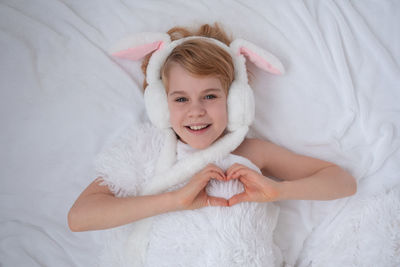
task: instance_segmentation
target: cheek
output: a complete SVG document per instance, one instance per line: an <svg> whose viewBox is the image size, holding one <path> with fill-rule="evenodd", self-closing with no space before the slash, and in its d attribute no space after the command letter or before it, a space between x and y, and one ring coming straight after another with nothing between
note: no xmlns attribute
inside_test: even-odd
<svg viewBox="0 0 400 267"><path fill-rule="evenodd" d="M227 108L225 107L222 112L223 113L222 118L222 119L224 122L226 128L228 121L228 115Z"/></svg>
<svg viewBox="0 0 400 267"><path fill-rule="evenodd" d="M174 126L178 124L180 120L180 116L181 112L180 112L179 108L176 107L176 105L169 105L170 121L173 127Z"/></svg>
<svg viewBox="0 0 400 267"><path fill-rule="evenodd" d="M225 127L228 121L228 116L226 102L215 107L213 111L215 118L218 118L218 120L221 124L225 124Z"/></svg>

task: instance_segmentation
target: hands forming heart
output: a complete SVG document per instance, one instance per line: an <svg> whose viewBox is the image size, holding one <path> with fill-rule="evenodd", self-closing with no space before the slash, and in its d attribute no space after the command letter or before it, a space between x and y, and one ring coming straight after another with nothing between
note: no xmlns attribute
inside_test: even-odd
<svg viewBox="0 0 400 267"><path fill-rule="evenodd" d="M210 164L193 176L191 180L183 187L174 192L178 200L179 210L192 209L196 209L208 206L232 206L241 202L267 202L279 200L281 195L281 184L251 169L244 165L236 163L231 166L225 173L221 168L213 164ZM205 188L211 179L216 179L224 182L234 179L238 179L243 184L244 188L243 192L233 196L229 199L220 198L207 195Z"/></svg>

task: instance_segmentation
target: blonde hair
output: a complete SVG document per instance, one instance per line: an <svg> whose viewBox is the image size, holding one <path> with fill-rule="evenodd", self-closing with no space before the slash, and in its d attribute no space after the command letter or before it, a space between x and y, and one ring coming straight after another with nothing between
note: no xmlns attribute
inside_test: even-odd
<svg viewBox="0 0 400 267"><path fill-rule="evenodd" d="M170 68L174 62L178 64L190 73L196 76L213 76L219 79L226 93L228 93L228 90L234 78L234 66L233 61L229 53L222 48L208 41L199 39L194 39L186 41L174 48L162 67L160 75L162 79L165 88L168 92L168 77ZM224 43L229 46L231 39L216 22L213 27L207 24L203 25L196 31L189 31L188 29L180 27L174 27L167 32L170 36L172 41L191 36L202 36L216 39ZM142 64L142 70L146 78L146 71L146 70L151 54L146 56ZM147 88L147 83L145 78L143 84L143 88Z"/></svg>

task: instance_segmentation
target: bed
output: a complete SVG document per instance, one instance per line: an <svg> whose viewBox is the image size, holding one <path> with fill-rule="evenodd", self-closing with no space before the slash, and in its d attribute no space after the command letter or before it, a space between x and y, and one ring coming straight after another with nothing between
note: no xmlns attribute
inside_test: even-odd
<svg viewBox="0 0 400 267"><path fill-rule="evenodd" d="M141 87L143 77L139 62L129 62L112 59L107 51L114 43L127 35L145 31L164 32L175 25L192 26L219 21L232 36L250 40L281 58L286 70L285 76L266 75L249 64L256 100L256 119L251 128L251 135L270 140L295 152L334 162L350 172L358 180L358 193L352 197L330 201L283 201L278 204L281 210L274 240L282 250L286 266L400 266L400 2L387 0L322 1L206 1L66 1L21 1L1 0L0 5L0 68L1 130L0 231L0 266L93 266L104 237L101 231L71 233L67 225L67 212L80 193L94 178L93 158L129 125L148 120L144 110Z"/></svg>

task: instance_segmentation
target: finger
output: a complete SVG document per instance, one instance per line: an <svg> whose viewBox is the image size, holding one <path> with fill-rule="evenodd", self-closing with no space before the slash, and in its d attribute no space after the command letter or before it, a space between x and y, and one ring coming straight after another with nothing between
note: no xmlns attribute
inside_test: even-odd
<svg viewBox="0 0 400 267"><path fill-rule="evenodd" d="M235 195L228 200L229 207L230 206L232 206L237 204L241 202L244 202L248 201L247 196L245 192L242 192L242 193Z"/></svg>
<svg viewBox="0 0 400 267"><path fill-rule="evenodd" d="M217 177L212 177L213 178L221 180L225 180L226 177L224 171L220 168L217 166L213 164L209 164L204 168L202 173L205 175L209 175L211 171L213 174L213 176L215 176L215 174L219 174L218 175Z"/></svg>
<svg viewBox="0 0 400 267"><path fill-rule="evenodd" d="M222 176L225 181L226 177L226 176L224 171L219 167L213 164L211 166L209 163L208 170L210 171L214 171L220 174L221 178Z"/></svg>
<svg viewBox="0 0 400 267"><path fill-rule="evenodd" d="M242 165L240 164L236 163L232 165L227 169L226 173L228 177L230 173L231 173L236 169Z"/></svg>
<svg viewBox="0 0 400 267"><path fill-rule="evenodd" d="M248 173L249 168L244 166L238 166L237 168L232 170L230 174L229 172L228 179L228 180L235 179L237 179L241 177L242 176L246 176Z"/></svg>
<svg viewBox="0 0 400 267"><path fill-rule="evenodd" d="M207 201L210 207L211 206L228 206L228 201L227 199L215 197L209 196L207 200Z"/></svg>
<svg viewBox="0 0 400 267"><path fill-rule="evenodd" d="M213 170L209 170L209 171L205 173L201 173L198 178L197 181L194 182L194 185L198 188L205 188L210 180L213 179L221 180L225 181L225 178L218 172Z"/></svg>
<svg viewBox="0 0 400 267"><path fill-rule="evenodd" d="M209 173L210 176L211 174L212 178L220 180L225 180L226 178L224 173L220 171L216 170L210 170Z"/></svg>
<svg viewBox="0 0 400 267"><path fill-rule="evenodd" d="M225 180L224 176L219 172L214 170L209 170L205 173L202 173L201 178L200 178L203 185L208 183L210 181L208 180L214 179L221 180Z"/></svg>
<svg viewBox="0 0 400 267"><path fill-rule="evenodd" d="M212 163L210 163L203 169L207 171L211 170L220 171L222 173L224 173L224 171L218 166Z"/></svg>
<svg viewBox="0 0 400 267"><path fill-rule="evenodd" d="M236 171L243 168L248 168L247 166L237 163L236 163L230 167L227 171L227 175L228 179L229 180Z"/></svg>

